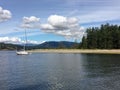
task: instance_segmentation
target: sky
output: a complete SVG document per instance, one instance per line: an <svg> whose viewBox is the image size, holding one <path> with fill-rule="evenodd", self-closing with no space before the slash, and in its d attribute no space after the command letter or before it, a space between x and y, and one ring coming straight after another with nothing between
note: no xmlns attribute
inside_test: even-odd
<svg viewBox="0 0 120 90"><path fill-rule="evenodd" d="M86 29L90 27L98 27L102 24L103 24L107 23L120 25L120 0L0 0L0 42L13 43L24 43L25 37L25 30L27 33L27 37L28 41L26 42L37 44L47 41L73 41L77 40L80 43L81 39L85 33Z"/></svg>

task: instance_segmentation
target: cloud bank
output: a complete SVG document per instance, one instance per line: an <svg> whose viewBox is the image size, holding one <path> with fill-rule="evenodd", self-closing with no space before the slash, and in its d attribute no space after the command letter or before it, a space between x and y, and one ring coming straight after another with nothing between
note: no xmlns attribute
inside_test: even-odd
<svg viewBox="0 0 120 90"><path fill-rule="evenodd" d="M16 43L14 44L19 43L23 43L21 39L16 37L10 37L12 38L8 37L0 37L0 42L11 43Z"/></svg>
<svg viewBox="0 0 120 90"><path fill-rule="evenodd" d="M12 15L10 11L8 10L6 10L1 7L0 8L0 22L2 22L6 21L12 17Z"/></svg>
<svg viewBox="0 0 120 90"><path fill-rule="evenodd" d="M85 32L85 28L79 25L79 19L75 17L67 17L59 15L50 15L47 19L47 23L43 24L40 23L40 18L38 18L34 16L27 17L23 17L21 27L27 29L39 29L43 32L46 33L50 33L62 36L69 40L70 39L78 39L80 40L84 34Z"/></svg>
<svg viewBox="0 0 120 90"><path fill-rule="evenodd" d="M8 43L17 44L24 44L25 42L26 41L19 39L21 38L15 37L0 37L0 42ZM27 40L27 44L40 44L44 42L40 42L31 40Z"/></svg>
<svg viewBox="0 0 120 90"><path fill-rule="evenodd" d="M52 15L50 16L49 16L46 24L41 24L41 29L42 31L47 33L51 33L63 36L67 39L72 39L70 38L77 39L81 39L85 31L85 29L81 26L79 24L79 19L78 19L74 17L66 17L58 15Z"/></svg>

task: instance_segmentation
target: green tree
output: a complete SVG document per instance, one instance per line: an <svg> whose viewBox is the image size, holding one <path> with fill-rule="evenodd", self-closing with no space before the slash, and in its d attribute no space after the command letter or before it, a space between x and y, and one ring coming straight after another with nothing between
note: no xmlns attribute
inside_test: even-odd
<svg viewBox="0 0 120 90"><path fill-rule="evenodd" d="M82 41L80 44L81 49L82 48L94 49L98 48L99 49L120 49L120 26L116 25L111 25L108 23L104 25L102 24L100 28L96 27L88 28L86 33L87 33L86 37L83 36Z"/></svg>

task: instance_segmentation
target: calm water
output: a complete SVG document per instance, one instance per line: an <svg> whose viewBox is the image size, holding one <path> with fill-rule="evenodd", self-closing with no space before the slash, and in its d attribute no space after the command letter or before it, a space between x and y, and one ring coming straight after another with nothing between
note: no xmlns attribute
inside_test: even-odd
<svg viewBox="0 0 120 90"><path fill-rule="evenodd" d="M14 51L0 51L0 90L120 90L120 55L110 55L90 54L69 54L41 53L34 53L30 55L22 56L16 55Z"/></svg>

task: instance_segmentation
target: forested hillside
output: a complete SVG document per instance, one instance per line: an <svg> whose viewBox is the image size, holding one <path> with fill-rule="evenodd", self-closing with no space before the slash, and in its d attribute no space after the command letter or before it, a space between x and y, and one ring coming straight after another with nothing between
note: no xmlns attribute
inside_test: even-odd
<svg viewBox="0 0 120 90"><path fill-rule="evenodd" d="M120 26L116 25L111 25L107 23L108 24L102 25L100 26L102 27L96 27L88 28L86 32L86 35L82 38L82 42L80 43L79 48L88 49L120 49Z"/></svg>
<svg viewBox="0 0 120 90"><path fill-rule="evenodd" d="M18 49L18 50L23 48L23 46L19 45L12 44L0 43L0 50L14 50Z"/></svg>
<svg viewBox="0 0 120 90"><path fill-rule="evenodd" d="M71 49L76 48L78 47L78 43L66 41L48 41L50 42L45 42L41 44L37 45L34 47L32 48L37 49L70 49L73 48Z"/></svg>
<svg viewBox="0 0 120 90"><path fill-rule="evenodd" d="M41 44L37 45L35 45L27 44L26 47L27 50L36 49L70 49L77 48L78 47L78 43L65 41L57 41L59 42L55 41L48 41L50 42L45 42ZM24 45L11 44L1 43L0 44L0 50L19 50L23 49L23 47Z"/></svg>

